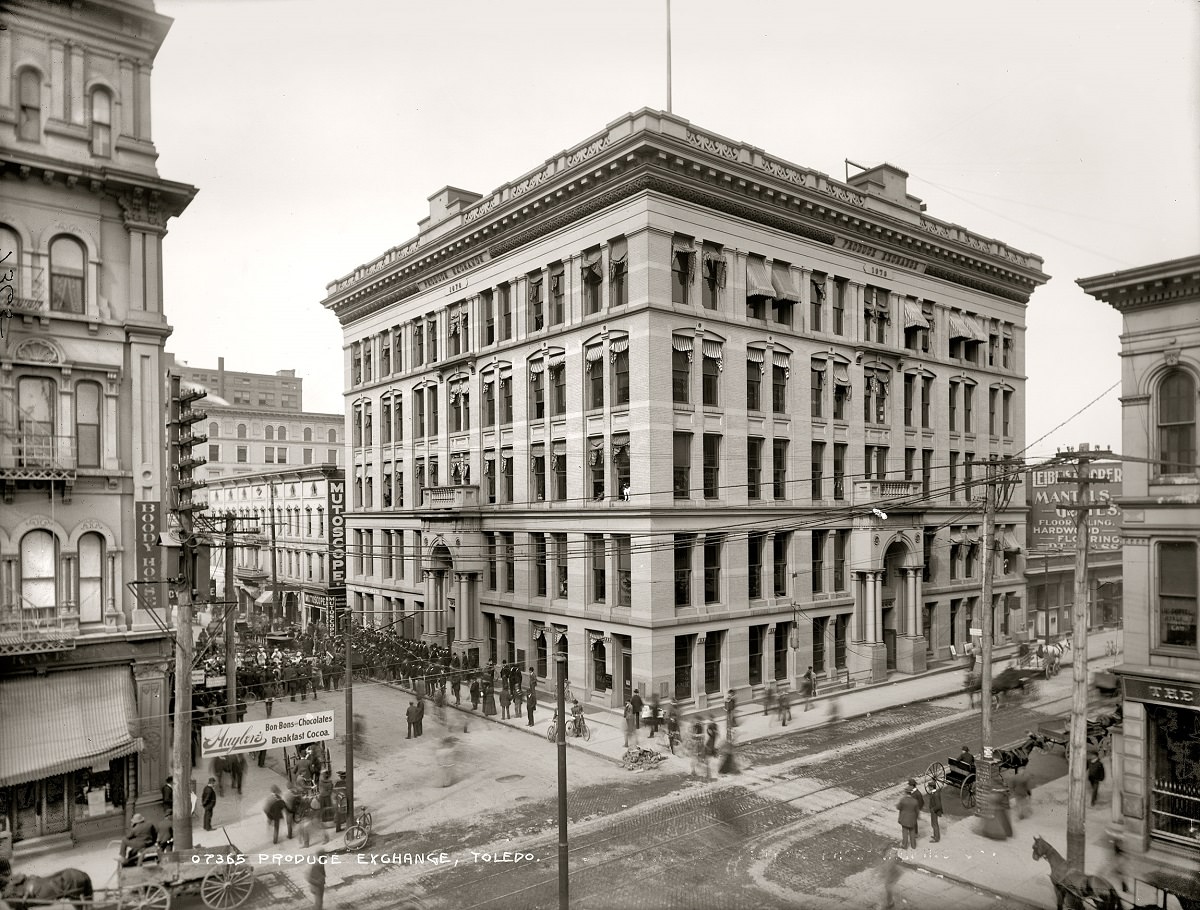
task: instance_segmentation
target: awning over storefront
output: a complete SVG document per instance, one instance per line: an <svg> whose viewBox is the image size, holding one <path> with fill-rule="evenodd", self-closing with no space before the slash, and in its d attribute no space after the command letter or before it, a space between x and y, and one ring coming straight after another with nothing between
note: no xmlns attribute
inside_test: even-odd
<svg viewBox="0 0 1200 910"><path fill-rule="evenodd" d="M142 750L144 741L136 736L137 716L133 679L128 665L59 672L0 681L0 786L9 786L99 764Z"/></svg>

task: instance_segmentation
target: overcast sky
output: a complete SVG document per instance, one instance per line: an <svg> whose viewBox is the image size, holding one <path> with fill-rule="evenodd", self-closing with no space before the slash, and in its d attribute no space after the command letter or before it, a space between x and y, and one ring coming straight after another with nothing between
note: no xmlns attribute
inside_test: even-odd
<svg viewBox="0 0 1200 910"><path fill-rule="evenodd" d="M265 372L294 368L303 378L306 409L342 412L342 335L337 319L320 305L327 284L415 235L429 195L447 183L485 194L598 131L625 111L666 107L665 0L456 0L452 2L377 0L157 0L157 10L176 19L154 70L154 133L162 176L194 184L200 192L165 240L165 289L173 352L193 365ZM673 0L673 111L698 125L843 180L845 158L867 166L888 161L910 172L909 192L925 200L930 214L1042 256L1051 281L1035 293L1028 310L1027 438L1034 456L1083 441L1120 447L1118 386L1077 417L1071 416L1119 380L1119 314L1080 292L1075 279L1200 252L1200 5L1193 1L1013 0L988 5L928 0L838 2Z"/></svg>

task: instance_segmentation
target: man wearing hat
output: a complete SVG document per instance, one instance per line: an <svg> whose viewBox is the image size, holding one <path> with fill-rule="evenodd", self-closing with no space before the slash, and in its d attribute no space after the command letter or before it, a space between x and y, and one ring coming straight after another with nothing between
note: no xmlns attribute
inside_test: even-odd
<svg viewBox="0 0 1200 910"><path fill-rule="evenodd" d="M141 851L154 846L157 841L157 831L154 825L138 812L132 816L129 832L122 844L126 849L126 854L123 865L128 867L136 865Z"/></svg>
<svg viewBox="0 0 1200 910"><path fill-rule="evenodd" d="M201 805L203 809L203 826L204 830L209 831L213 830L212 825L212 816L216 805L217 797L215 786L217 782L216 777L210 777L207 784L203 790L201 796Z"/></svg>

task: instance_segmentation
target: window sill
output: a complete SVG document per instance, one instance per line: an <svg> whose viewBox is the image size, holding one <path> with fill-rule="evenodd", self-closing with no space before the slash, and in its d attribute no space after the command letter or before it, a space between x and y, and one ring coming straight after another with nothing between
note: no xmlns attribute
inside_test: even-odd
<svg viewBox="0 0 1200 910"><path fill-rule="evenodd" d="M1200 658L1200 649L1196 646L1178 646L1160 645L1152 645L1149 652L1152 657L1159 657L1171 659L1177 659L1184 658L1194 660Z"/></svg>
<svg viewBox="0 0 1200 910"><path fill-rule="evenodd" d="M1194 475L1159 475L1151 478L1150 485L1177 486L1196 485L1200 484L1200 476Z"/></svg>

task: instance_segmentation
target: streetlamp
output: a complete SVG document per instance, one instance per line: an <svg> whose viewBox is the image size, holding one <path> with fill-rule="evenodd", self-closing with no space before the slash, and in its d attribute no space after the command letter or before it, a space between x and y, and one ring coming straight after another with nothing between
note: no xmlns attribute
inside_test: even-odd
<svg viewBox="0 0 1200 910"><path fill-rule="evenodd" d="M1024 467L1017 461L1009 457L1003 459L990 459L986 464L984 515L984 558L981 603L982 658L981 667L981 711L982 759L977 762L978 772L977 786L983 794L992 790L995 767L992 755L992 682L993 613L992 609L996 511L1007 507ZM980 801L981 813L988 803L986 799Z"/></svg>

